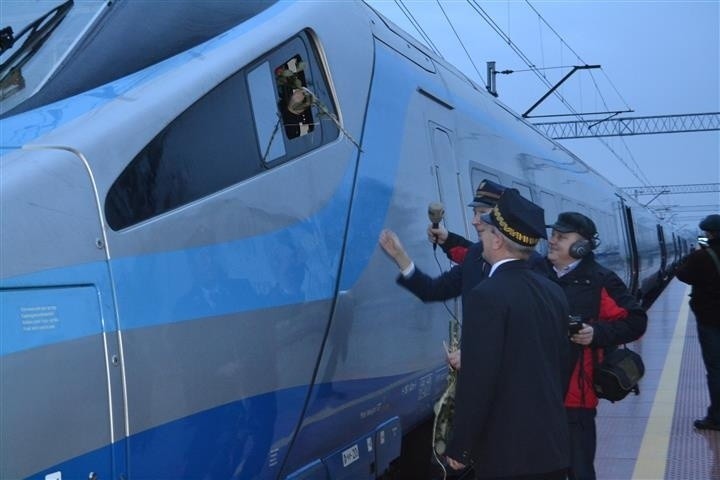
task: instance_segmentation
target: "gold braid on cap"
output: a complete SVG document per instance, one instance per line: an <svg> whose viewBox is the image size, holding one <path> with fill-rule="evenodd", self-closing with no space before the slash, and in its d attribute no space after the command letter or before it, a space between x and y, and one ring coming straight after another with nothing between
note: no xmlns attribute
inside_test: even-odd
<svg viewBox="0 0 720 480"><path fill-rule="evenodd" d="M527 235L517 231L508 224L500 212L497 204L492 211L494 216L498 223L498 225L503 233L507 235L514 240L525 245L534 246L538 243L539 239Z"/></svg>
<svg viewBox="0 0 720 480"><path fill-rule="evenodd" d="M478 189L476 196L483 197L488 197L496 200L500 198L500 195L490 191L487 191Z"/></svg>
<svg viewBox="0 0 720 480"><path fill-rule="evenodd" d="M488 197L497 200L500 198L500 195L496 193L489 191L484 190L485 186L486 186L487 182L483 181L477 188L475 196L478 197Z"/></svg>

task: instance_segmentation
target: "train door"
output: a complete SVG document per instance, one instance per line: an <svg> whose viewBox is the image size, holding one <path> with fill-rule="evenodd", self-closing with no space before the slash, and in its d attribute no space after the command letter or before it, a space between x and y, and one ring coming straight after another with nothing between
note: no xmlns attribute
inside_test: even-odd
<svg viewBox="0 0 720 480"><path fill-rule="evenodd" d="M446 206L445 222L446 228L468 238L467 226L467 208L463 201L464 197L459 172L451 138L452 132L447 128L430 121L429 126L433 155L433 171L436 179L439 200Z"/></svg>
<svg viewBox="0 0 720 480"><path fill-rule="evenodd" d="M657 235L660 248L661 256L661 263L659 273L664 278L667 274L667 265L668 255L667 246L665 238L663 226L657 223Z"/></svg>
<svg viewBox="0 0 720 480"><path fill-rule="evenodd" d="M449 130L431 121L429 125L429 129L434 160L433 169L437 184L439 199L445 205L446 213L445 226L448 230L468 238L466 210L461 203L462 197L460 176ZM451 342L459 341L459 322L451 322L450 327ZM452 301L452 308L455 318L460 320L462 315L460 303L457 298Z"/></svg>
<svg viewBox="0 0 720 480"><path fill-rule="evenodd" d="M680 245L679 238L674 231L673 233L672 231L673 245L673 268L676 266L680 258Z"/></svg>
<svg viewBox="0 0 720 480"><path fill-rule="evenodd" d="M639 257L637 245L636 235L632 211L630 207L625 204L623 199L621 198L620 206L623 230L625 233L625 237L628 254L628 261L627 265L629 274L627 280L629 291L633 294L637 294L639 287Z"/></svg>
<svg viewBox="0 0 720 480"><path fill-rule="evenodd" d="M126 471L123 440L122 389L114 308L101 218L92 174L80 155L53 148L31 148L18 153L14 158L4 158L1 189L3 194L3 225L0 241L2 248L0 293L0 478L30 478L52 480L66 478L120 478Z"/></svg>

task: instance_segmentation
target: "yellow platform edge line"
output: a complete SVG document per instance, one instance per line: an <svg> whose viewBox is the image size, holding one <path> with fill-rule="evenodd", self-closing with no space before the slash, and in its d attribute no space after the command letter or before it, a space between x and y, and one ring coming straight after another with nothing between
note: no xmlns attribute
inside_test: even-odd
<svg viewBox="0 0 720 480"><path fill-rule="evenodd" d="M657 392L655 396L639 451L632 478L657 480L665 477L666 464L671 432L683 351L686 337L686 330L689 313L688 294L691 286L686 286L676 325L663 368Z"/></svg>

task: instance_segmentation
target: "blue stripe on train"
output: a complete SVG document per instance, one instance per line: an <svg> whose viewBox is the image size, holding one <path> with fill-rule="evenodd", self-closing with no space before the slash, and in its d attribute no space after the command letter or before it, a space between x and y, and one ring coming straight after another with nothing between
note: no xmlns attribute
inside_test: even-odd
<svg viewBox="0 0 720 480"><path fill-rule="evenodd" d="M338 219L344 217L355 174L353 161L330 201L315 215L281 230L259 236L211 246L111 260L120 312L120 329L141 328L195 319L329 299L334 296L345 225ZM353 208L340 288L347 291L356 283L377 247L377 239L394 191L394 181L400 155L399 151L408 101L414 90L407 87L407 75L385 75L391 68L382 68L394 60L384 49L378 49L376 61L378 80L384 86L382 91L372 93L383 107L370 112L367 122L383 122L384 128L375 130L368 136L357 174L359 185ZM53 285L96 285L100 296L105 332L116 331L106 268L101 262L44 271L0 281L1 288ZM194 289L197 294L201 287L190 283L194 278L189 269L204 262L207 257L221 260L222 266L216 262L209 274L220 280L217 287L231 289L236 293L211 304L200 295L188 295ZM72 322L67 322L49 338L36 338L30 341L15 338L3 345L2 354L80 337L90 333ZM268 262L274 251L291 248L297 262L285 262L281 273ZM238 288L238 277L223 276L227 266L241 266L246 278L240 278L243 288ZM293 281L303 287L292 291L275 287L284 281L305 278L305 282ZM318 243L309 247L301 239L309 237ZM317 244L328 255L320 256ZM2 322L7 321L3 311Z"/></svg>
<svg viewBox="0 0 720 480"><path fill-rule="evenodd" d="M203 247L111 260L120 311L122 329L142 328L200 318L210 317L329 299L334 295L344 224L338 220L339 212L345 211L354 169L350 167L332 198L317 214L281 230L246 239ZM102 322L107 333L116 330L106 264L100 262L48 270L0 280L2 300L0 319L2 326L1 355L98 333ZM31 308L52 307L68 312L72 303L77 302L76 289L57 289L56 285L95 285L100 298L102 317L78 306L72 315L89 321L54 322L52 330L23 331L23 318ZM206 300L201 293L205 285L196 275L198 266L206 262L208 258L214 259L207 273L216 288L232 291L232 295L219 296L213 301ZM281 249L290 249L295 261L283 263L281 272L271 264L274 253ZM376 236L367 239L363 250L376 249ZM286 282L294 283L301 288L293 290L276 288ZM246 278L231 277L225 272L229 265L235 266L235 274ZM308 246L302 242L309 237L313 242Z"/></svg>
<svg viewBox="0 0 720 480"><path fill-rule="evenodd" d="M265 394L235 402L189 416L134 435L118 443L116 447L127 442L129 478L136 479L187 478L258 479L277 477L287 450L287 443L299 419L286 413L298 411L287 406L303 402L306 390L305 386ZM407 389L407 383L432 374L434 369L407 375L341 382L331 385L321 385L314 394L319 395L318 410L307 413L311 417L317 414L317 420L312 426L317 438L334 447L353 442L357 438L346 438L347 429L338 429L337 425L356 425L361 417L363 426L355 431L358 438L372 431L386 419L385 412L394 417L399 412L411 417L420 404L428 408L438 391L434 387L423 403L418 401L418 389ZM112 449L109 445L43 470L29 477L34 480L43 480L48 473L62 472L62 478L87 478L89 472L96 472L99 478L116 478L111 471ZM315 445L296 445L309 463L313 459ZM392 385L381 397L375 394Z"/></svg>

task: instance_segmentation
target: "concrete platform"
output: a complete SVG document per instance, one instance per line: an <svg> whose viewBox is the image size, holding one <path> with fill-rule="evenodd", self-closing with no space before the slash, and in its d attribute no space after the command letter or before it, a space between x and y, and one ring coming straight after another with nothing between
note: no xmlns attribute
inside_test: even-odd
<svg viewBox="0 0 720 480"><path fill-rule="evenodd" d="M646 374L640 384L641 393L613 404L604 400L600 404L597 421L598 441L596 468L599 479L608 480L639 479L677 479L690 480L720 479L720 432L695 430L692 421L704 415L709 401L694 317L688 306L689 287L674 279L648 311L649 318L648 329L643 338L629 346L642 355L646 368Z"/></svg>

